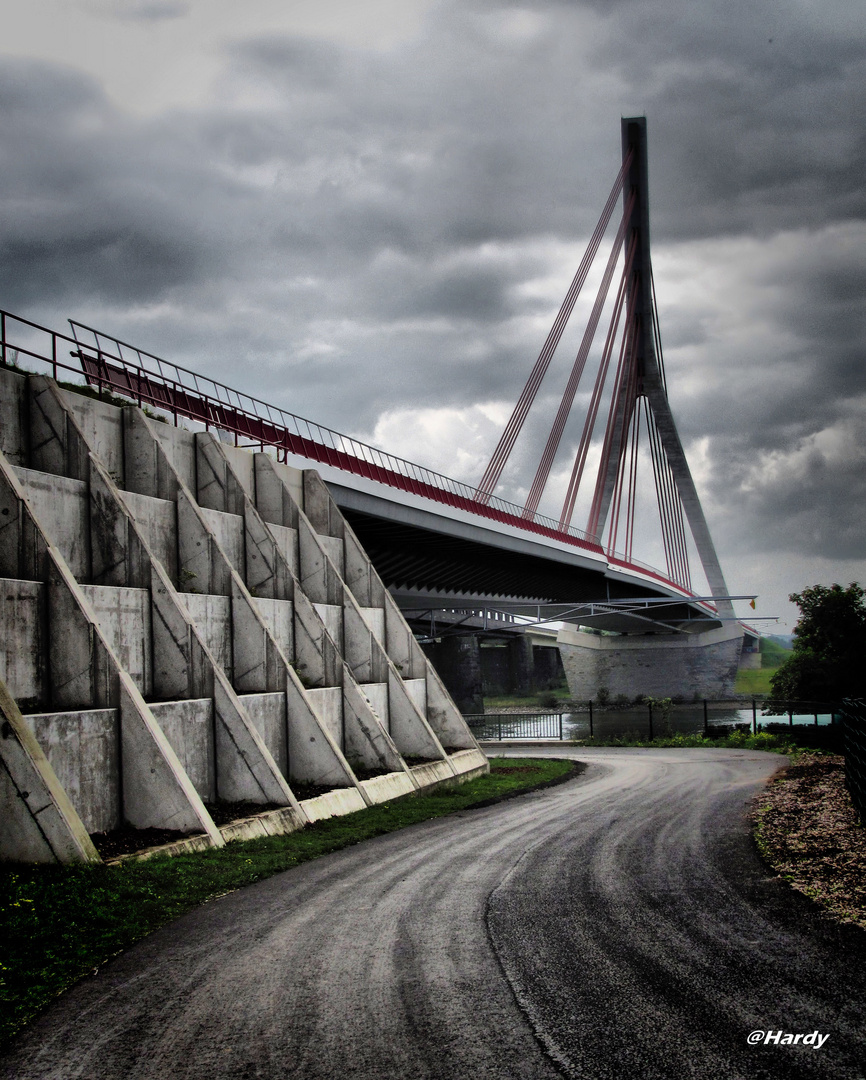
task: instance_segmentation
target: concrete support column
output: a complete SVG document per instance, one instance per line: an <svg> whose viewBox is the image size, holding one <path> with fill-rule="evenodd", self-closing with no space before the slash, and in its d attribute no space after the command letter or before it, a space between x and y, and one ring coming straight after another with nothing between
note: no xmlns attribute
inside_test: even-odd
<svg viewBox="0 0 866 1080"><path fill-rule="evenodd" d="M471 635L447 637L427 652L445 686L461 713L482 713L483 708L480 646L478 637Z"/></svg>
<svg viewBox="0 0 866 1080"><path fill-rule="evenodd" d="M544 647L534 646L533 653L534 685L537 690L550 690L560 685L564 678L564 672L559 651L557 647Z"/></svg>
<svg viewBox="0 0 866 1080"><path fill-rule="evenodd" d="M511 692L523 695L532 693L534 686L533 651L531 642L526 636L522 635L508 642L509 679Z"/></svg>

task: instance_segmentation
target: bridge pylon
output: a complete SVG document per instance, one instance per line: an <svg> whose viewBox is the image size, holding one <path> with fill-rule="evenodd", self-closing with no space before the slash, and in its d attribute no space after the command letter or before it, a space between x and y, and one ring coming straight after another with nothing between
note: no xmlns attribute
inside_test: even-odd
<svg viewBox="0 0 866 1080"><path fill-rule="evenodd" d="M647 128L645 117L623 118L621 125L623 161L630 161L623 189L624 210L628 214L627 237L633 248L629 278L625 288L627 324L632 326L630 366L633 372L632 391L627 377L620 382L609 441L611 452L602 463L597 482L595 515L590 530L601 536L607 521L618 478L622 473L629 444L623 434L629 430L638 398L644 398L654 419L657 433L695 542L695 546L720 617L735 618L729 592L669 404L664 377L656 347L658 336L657 318L653 295L649 218Z"/></svg>

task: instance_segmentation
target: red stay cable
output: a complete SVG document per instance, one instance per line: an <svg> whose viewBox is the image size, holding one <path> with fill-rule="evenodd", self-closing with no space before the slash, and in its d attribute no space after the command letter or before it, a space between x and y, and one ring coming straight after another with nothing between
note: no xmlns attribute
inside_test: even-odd
<svg viewBox="0 0 866 1080"><path fill-rule="evenodd" d="M523 517L533 517L537 509L564 430L600 319L623 242L627 224L634 206L635 196L633 191L618 229L596 298L570 375L523 512Z"/></svg>
<svg viewBox="0 0 866 1080"><path fill-rule="evenodd" d="M532 404L558 344L610 220L632 158L631 150L622 165L580 265L568 291L551 330L477 489L476 500L486 504L493 492Z"/></svg>

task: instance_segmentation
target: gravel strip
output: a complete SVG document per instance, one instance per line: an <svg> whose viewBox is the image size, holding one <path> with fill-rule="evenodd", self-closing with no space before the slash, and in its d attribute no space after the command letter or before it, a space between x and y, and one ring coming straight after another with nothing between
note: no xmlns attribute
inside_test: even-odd
<svg viewBox="0 0 866 1080"><path fill-rule="evenodd" d="M791 885L820 904L833 919L866 927L866 828L859 823L845 782L844 757L803 752L798 755L794 763L779 773L756 801L753 816L758 847L773 869L787 879Z"/></svg>

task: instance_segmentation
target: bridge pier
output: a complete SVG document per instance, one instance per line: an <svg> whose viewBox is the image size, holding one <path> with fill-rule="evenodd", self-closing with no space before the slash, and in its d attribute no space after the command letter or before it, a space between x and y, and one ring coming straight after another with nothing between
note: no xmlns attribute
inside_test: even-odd
<svg viewBox="0 0 866 1080"><path fill-rule="evenodd" d="M511 692L518 694L531 694L534 690L535 676L533 650L533 645L528 636L522 635L507 642Z"/></svg>
<svg viewBox="0 0 866 1080"><path fill-rule="evenodd" d="M633 699L639 695L655 697L720 700L732 697L735 692L735 682L743 641L743 629L736 622L703 633L600 636L569 626L559 631L558 642L571 694L578 699L596 698L602 690L612 698L622 696Z"/></svg>
<svg viewBox="0 0 866 1080"><path fill-rule="evenodd" d="M476 635L445 636L441 641L423 646L425 652L461 713L466 714L475 714L484 712L482 682L480 641Z"/></svg>

